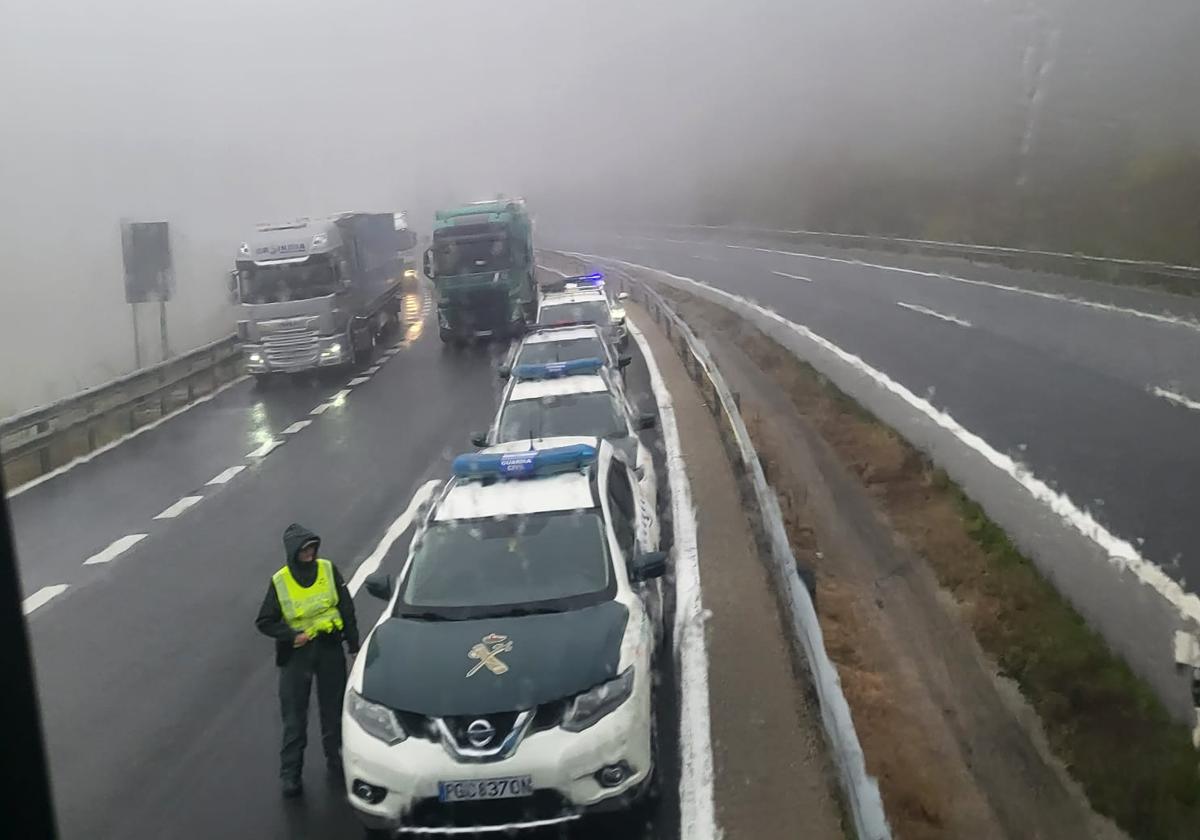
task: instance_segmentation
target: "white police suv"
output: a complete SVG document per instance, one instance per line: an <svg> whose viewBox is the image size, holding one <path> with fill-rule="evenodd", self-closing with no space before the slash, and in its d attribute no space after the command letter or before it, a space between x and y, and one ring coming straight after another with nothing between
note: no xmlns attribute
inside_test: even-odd
<svg viewBox="0 0 1200 840"><path fill-rule="evenodd" d="M351 669L343 714L343 755L348 798L371 834L406 829L435 834L511 831L570 822L594 811L630 808L650 794L656 762L651 695L662 622L660 585L668 557L636 537L639 497L633 490L632 468L610 444L593 438L587 443L559 440L506 444L454 459L454 474L424 519L397 580L379 571L367 579L367 591L390 602Z"/></svg>
<svg viewBox="0 0 1200 840"><path fill-rule="evenodd" d="M638 431L653 428L657 418L652 414L634 413L618 380L604 367L602 359L598 357L564 362L518 365L512 369L511 378L502 395L499 408L489 432L474 434L471 442L477 446L551 437L570 436L594 437L606 440L617 449L633 467L638 491L644 501L643 516L638 523L639 531L648 541L658 544L659 524L657 516L657 476L650 452L638 436Z"/></svg>
<svg viewBox="0 0 1200 840"><path fill-rule="evenodd" d="M565 278L563 283L545 287L539 302L537 323L541 326L559 326L573 324L591 323L600 327L616 347L623 349L628 343L628 334L623 306L614 306L608 297L602 272L595 272L591 274ZM618 302L624 301L628 296L621 292L618 296Z"/></svg>
<svg viewBox="0 0 1200 840"><path fill-rule="evenodd" d="M571 362L583 359L600 358L609 369L622 369L630 364L632 357L618 355L604 332L594 324L575 325L537 329L524 336L514 349L507 364L500 368L501 378L509 378L514 367Z"/></svg>

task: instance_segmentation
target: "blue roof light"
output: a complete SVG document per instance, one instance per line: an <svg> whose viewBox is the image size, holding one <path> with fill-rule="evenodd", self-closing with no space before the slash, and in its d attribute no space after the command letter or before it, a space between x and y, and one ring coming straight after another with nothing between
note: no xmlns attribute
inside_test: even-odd
<svg viewBox="0 0 1200 840"><path fill-rule="evenodd" d="M587 274L568 277L564 278L564 285L589 286L595 286L599 287L604 285L604 274L599 271Z"/></svg>
<svg viewBox="0 0 1200 840"><path fill-rule="evenodd" d="M531 478L579 470L595 461L597 452L595 447L585 444L577 444L567 446L503 453L474 453L459 455L453 461L452 469L455 476L462 478Z"/></svg>
<svg viewBox="0 0 1200 840"><path fill-rule="evenodd" d="M598 372L605 362L601 359L594 357L587 358L538 364L524 364L518 365L512 370L512 374L515 378L523 380L538 380L582 374L592 374Z"/></svg>

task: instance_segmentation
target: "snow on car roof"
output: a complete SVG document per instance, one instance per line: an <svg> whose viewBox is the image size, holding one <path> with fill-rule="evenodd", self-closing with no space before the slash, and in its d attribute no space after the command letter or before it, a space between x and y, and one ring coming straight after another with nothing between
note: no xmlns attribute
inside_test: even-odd
<svg viewBox="0 0 1200 840"><path fill-rule="evenodd" d="M592 509L595 505L587 472L573 472L542 477L486 483L476 480L456 481L439 503L434 515L436 521L519 515L557 511ZM582 443L595 446L598 440L593 437L555 437L542 439L515 441L490 447L484 451L494 453L523 451L531 447L539 449Z"/></svg>
<svg viewBox="0 0 1200 840"><path fill-rule="evenodd" d="M524 344L536 344L598 337L599 329L593 325L576 326L542 329L528 335L524 340Z"/></svg>
<svg viewBox="0 0 1200 840"><path fill-rule="evenodd" d="M537 380L521 380L514 385L507 400L516 401L553 396L605 392L609 390L608 384L600 375L576 375L561 378Z"/></svg>

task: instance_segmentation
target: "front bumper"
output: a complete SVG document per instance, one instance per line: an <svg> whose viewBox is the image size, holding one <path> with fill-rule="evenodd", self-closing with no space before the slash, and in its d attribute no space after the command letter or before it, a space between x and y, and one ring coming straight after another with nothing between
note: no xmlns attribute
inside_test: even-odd
<svg viewBox="0 0 1200 840"><path fill-rule="evenodd" d="M353 720L343 717L343 756L348 799L365 825L372 828L432 834L448 834L527 829L576 820L587 811L626 808L642 790L653 769L649 678L640 678L630 699L584 732L570 733L558 728L529 734L508 759L470 764L453 758L441 743L414 737L392 747L365 733ZM528 800L516 799L468 803L470 824L462 826L456 818L451 825L426 820L427 813L443 808L447 814L458 806L438 806L439 782L503 777L531 775L539 807L536 813L513 816ZM595 774L603 767L624 762L630 772L620 783L609 788L601 785ZM387 790L381 801L373 805L354 793L356 779ZM548 811L541 807L552 801L558 805ZM496 817L486 812L495 806Z"/></svg>
<svg viewBox="0 0 1200 840"><path fill-rule="evenodd" d="M242 350L246 372L252 374L297 372L322 367L336 366L348 362L350 358L347 340L340 337L319 337L314 351L298 357L285 355L274 352L265 344L242 344Z"/></svg>

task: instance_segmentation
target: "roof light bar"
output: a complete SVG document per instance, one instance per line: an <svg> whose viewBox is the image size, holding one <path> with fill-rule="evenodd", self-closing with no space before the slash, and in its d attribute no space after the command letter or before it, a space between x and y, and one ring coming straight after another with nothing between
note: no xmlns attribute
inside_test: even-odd
<svg viewBox="0 0 1200 840"><path fill-rule="evenodd" d="M453 462L452 469L455 476L462 478L532 478L579 470L595 462L597 451L595 447L585 444L576 444L567 446L503 453L473 453L458 455Z"/></svg>
<svg viewBox="0 0 1200 840"><path fill-rule="evenodd" d="M598 372L604 365L602 358L592 357L587 358L538 364L524 364L518 365L513 369L512 374L515 378L525 380L537 380L584 374L592 374Z"/></svg>

